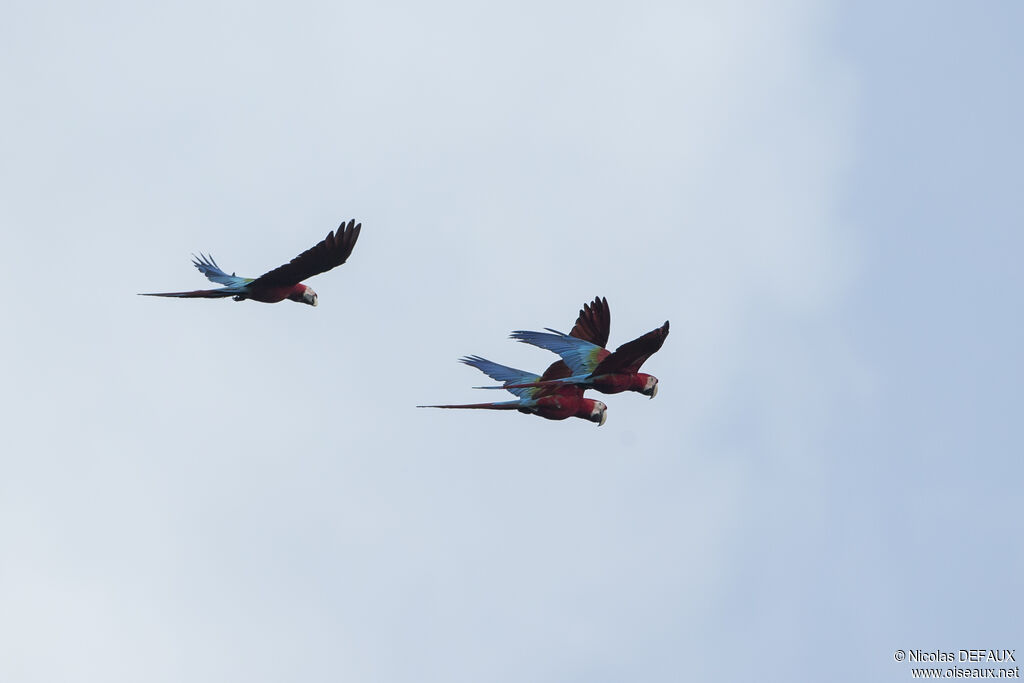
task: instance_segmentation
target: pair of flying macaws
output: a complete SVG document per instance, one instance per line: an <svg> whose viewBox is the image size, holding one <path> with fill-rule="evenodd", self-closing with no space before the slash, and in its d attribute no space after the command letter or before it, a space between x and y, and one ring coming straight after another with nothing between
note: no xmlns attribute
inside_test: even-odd
<svg viewBox="0 0 1024 683"><path fill-rule="evenodd" d="M657 378L638 371L645 360L660 349L669 332L669 323L619 347L614 353L606 349L610 325L610 315L606 299L600 297L584 305L569 335L548 328L548 332L514 331L511 338L555 352L563 359L554 363L541 376L494 363L478 356L467 356L460 361L478 369L503 384L497 387L479 387L490 389L506 389L518 397L515 401L474 404L424 406L420 407L516 410L554 420L577 416L604 425L607 407L603 402L584 398L585 388L608 394L635 391L653 398L657 391ZM361 225L351 221L328 233L326 238L287 263L256 278L246 278L224 272L211 256L200 254L193 262L197 269L211 281L223 286L215 289L143 294L149 296L192 298L232 298L236 301L251 300L274 304L285 299L316 306L319 297L301 281L346 263L359 236Z"/></svg>
<svg viewBox="0 0 1024 683"><path fill-rule="evenodd" d="M611 352L606 349L610 326L610 313L606 299L598 297L584 305L570 333L565 334L549 328L544 332L518 330L511 333L512 339L552 351L561 357L540 376L493 362L477 356L466 356L459 361L474 367L503 384L495 387L475 387L485 389L506 389L519 398L511 401L473 404L418 406L437 408L510 410L535 414L546 419L557 420L577 417L604 425L607 407L603 402L584 397L584 390L591 389L607 394L634 391L653 398L657 392L658 381L656 377L639 371L641 365L662 346L669 331L669 322Z"/></svg>

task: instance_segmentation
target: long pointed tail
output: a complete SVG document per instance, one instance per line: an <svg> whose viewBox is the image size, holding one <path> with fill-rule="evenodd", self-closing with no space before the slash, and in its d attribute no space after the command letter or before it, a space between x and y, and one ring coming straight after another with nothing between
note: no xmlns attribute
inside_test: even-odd
<svg viewBox="0 0 1024 683"><path fill-rule="evenodd" d="M504 410L513 410L528 406L519 401L509 401L507 402L481 403L473 404L445 405L425 405L415 406L418 408L434 408L457 409L481 409Z"/></svg>
<svg viewBox="0 0 1024 683"><path fill-rule="evenodd" d="M146 296L173 297L184 298L224 298L238 294L238 292L224 289L211 289L209 290L199 290L184 292L150 293L139 293L139 295Z"/></svg>

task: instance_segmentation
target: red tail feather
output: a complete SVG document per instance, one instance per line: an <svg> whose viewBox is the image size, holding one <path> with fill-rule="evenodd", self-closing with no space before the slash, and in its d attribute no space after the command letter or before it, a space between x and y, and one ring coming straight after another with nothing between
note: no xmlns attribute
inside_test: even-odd
<svg viewBox="0 0 1024 683"><path fill-rule="evenodd" d="M419 408L435 408L458 409L483 409L506 410L515 410L521 407L517 402L512 402L508 403L486 403L472 404L450 405L426 405L416 406Z"/></svg>
<svg viewBox="0 0 1024 683"><path fill-rule="evenodd" d="M152 293L141 293L138 295L149 296L172 297L185 298L222 298L232 296L239 293L234 291L226 291L219 289L212 289L210 290L199 290L184 292Z"/></svg>

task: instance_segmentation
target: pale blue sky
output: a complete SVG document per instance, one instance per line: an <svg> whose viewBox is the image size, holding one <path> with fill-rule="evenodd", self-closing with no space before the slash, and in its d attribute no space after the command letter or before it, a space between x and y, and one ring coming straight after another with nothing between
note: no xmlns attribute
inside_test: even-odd
<svg viewBox="0 0 1024 683"><path fill-rule="evenodd" d="M279 6L225 2L160 5L13 3L1 28L0 221L5 234L4 447L0 464L0 681L448 681L910 680L909 665L892 661L895 649L1024 648L1021 614L1021 279L1022 11L1015 3L729 3L348 5L310 2ZM570 326L580 305L600 293L611 302L613 346L671 320L672 335L644 369L661 378L657 399L611 395L606 426L525 416L415 410L416 403L480 401L480 374L455 362L466 353L537 371L552 358L506 338L510 329ZM285 261L352 216L365 226L349 264L312 280L321 306L137 298L134 293L202 287L188 255L210 251L225 269L252 277Z"/></svg>

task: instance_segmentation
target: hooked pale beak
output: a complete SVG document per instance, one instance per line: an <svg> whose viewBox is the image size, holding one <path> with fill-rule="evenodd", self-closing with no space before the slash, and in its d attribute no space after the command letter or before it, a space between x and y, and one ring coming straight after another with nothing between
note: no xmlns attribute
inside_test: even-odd
<svg viewBox="0 0 1024 683"><path fill-rule="evenodd" d="M652 391L649 398L652 399L657 395L658 387L656 383L653 387Z"/></svg>

